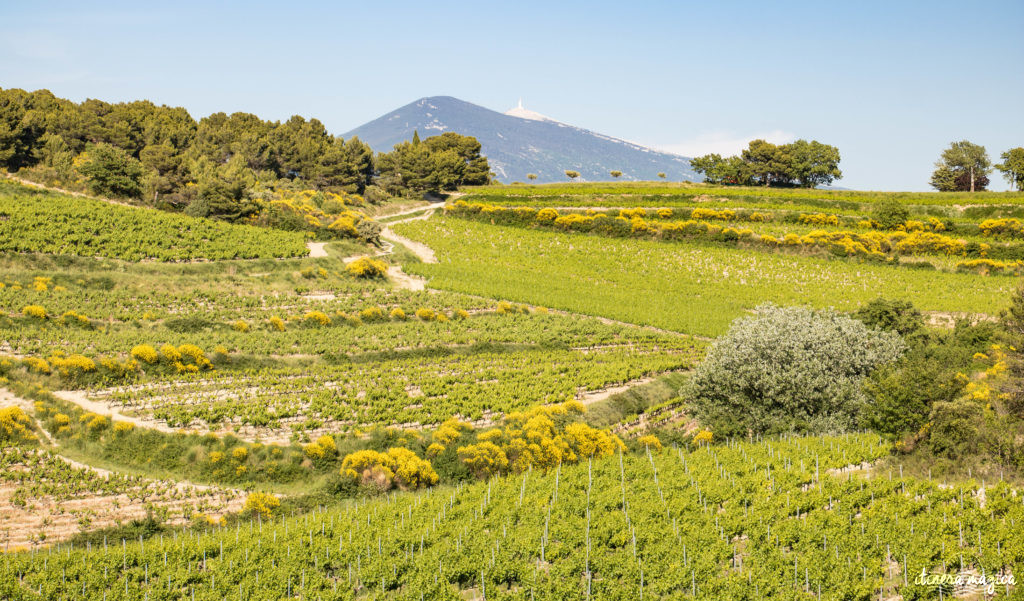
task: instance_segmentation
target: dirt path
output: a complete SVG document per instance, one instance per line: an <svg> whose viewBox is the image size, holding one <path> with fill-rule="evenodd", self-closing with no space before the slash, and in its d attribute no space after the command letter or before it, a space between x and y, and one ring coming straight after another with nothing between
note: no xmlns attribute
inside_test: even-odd
<svg viewBox="0 0 1024 601"><path fill-rule="evenodd" d="M309 257L316 258L329 257L326 248L327 242L307 242L306 245L309 250Z"/></svg>
<svg viewBox="0 0 1024 601"><path fill-rule="evenodd" d="M104 403L90 399L85 391L54 391L54 395L61 399L75 404L84 410L106 416L114 420L131 423L137 427L152 429L167 433L175 433L179 429L170 427L164 422L151 419L142 419L131 416L125 415Z"/></svg>
<svg viewBox="0 0 1024 601"><path fill-rule="evenodd" d="M618 386L609 387L593 391L589 391L576 395L577 399L581 401L585 406L605 400L612 396L626 391L634 387L643 385L653 381L657 378L651 376L627 382Z"/></svg>
<svg viewBox="0 0 1024 601"><path fill-rule="evenodd" d="M422 291L426 289L426 282L425 278L408 274L407 275L399 265L394 265L388 268L387 274L396 287L407 290L416 291Z"/></svg>
<svg viewBox="0 0 1024 601"><path fill-rule="evenodd" d="M392 222L382 229L381 234L382 238L396 244L400 244L408 249L422 261L426 263L434 264L438 262L434 253L427 245L406 238L395 233L390 226L417 220L424 220L428 219L433 215L437 208L432 206L424 214L409 218Z"/></svg>
<svg viewBox="0 0 1024 601"><path fill-rule="evenodd" d="M49 186L18 177L12 174L3 174L3 176L22 185L71 196L86 198L103 202L127 207L138 208L148 208L142 206L133 204L126 202L109 198L96 196L80 192L72 191Z"/></svg>

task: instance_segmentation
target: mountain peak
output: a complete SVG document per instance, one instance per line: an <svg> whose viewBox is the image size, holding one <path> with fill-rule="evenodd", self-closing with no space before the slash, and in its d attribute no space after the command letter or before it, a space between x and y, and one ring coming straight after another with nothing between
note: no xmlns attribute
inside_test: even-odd
<svg viewBox="0 0 1024 601"><path fill-rule="evenodd" d="M515 107L505 112L504 114L510 116L524 119L540 121L555 121L546 116L531 110L524 108L522 99L519 99L518 105Z"/></svg>
<svg viewBox="0 0 1024 601"><path fill-rule="evenodd" d="M346 139L357 136L377 152L388 152L397 144L411 139L415 130L423 138L453 132L477 138L496 178L501 182L526 181L528 174L535 174L539 183L565 181L565 170L579 171L582 179L589 181L608 181L612 170L621 171L623 180L654 180L663 172L670 181L697 179L687 158L659 151L556 121L524 107L522 102L505 114L450 96L422 97L342 135Z"/></svg>

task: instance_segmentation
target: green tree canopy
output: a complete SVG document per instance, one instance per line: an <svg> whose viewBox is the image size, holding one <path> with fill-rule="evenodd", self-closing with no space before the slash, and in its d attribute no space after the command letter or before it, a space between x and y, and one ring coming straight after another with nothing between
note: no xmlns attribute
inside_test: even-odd
<svg viewBox="0 0 1024 601"><path fill-rule="evenodd" d="M940 158L936 163L930 185L940 191L968 191L972 192L985 189L988 183L988 175L991 171L991 164L984 146L977 145L965 140L954 142L942 153Z"/></svg>
<svg viewBox="0 0 1024 601"><path fill-rule="evenodd" d="M80 158L77 169L87 179L90 190L96 195L133 198L139 198L143 192L142 181L145 170L141 163L121 149L106 143L100 143L89 146Z"/></svg>
<svg viewBox="0 0 1024 601"><path fill-rule="evenodd" d="M1024 191L1024 147L1018 147L1003 152L1000 156L1002 162L994 166L1001 172L1008 183L1019 191Z"/></svg>
<svg viewBox="0 0 1024 601"><path fill-rule="evenodd" d="M706 182L716 184L739 185L790 186L797 185L810 188L829 184L843 176L839 169L840 155L836 147L815 141L798 140L790 144L776 145L760 139L749 142L748 148L738 156L724 157L715 153L693 158L690 162L694 171L704 176Z"/></svg>
<svg viewBox="0 0 1024 601"><path fill-rule="evenodd" d="M861 389L862 380L878 366L894 361L903 353L905 346L898 333L874 331L860 321L829 310L763 305L755 308L755 316L737 319L725 335L713 343L704 360L694 373L686 393L692 400L698 419L716 434L724 436L801 431L826 432L847 430L856 424L866 399Z"/></svg>

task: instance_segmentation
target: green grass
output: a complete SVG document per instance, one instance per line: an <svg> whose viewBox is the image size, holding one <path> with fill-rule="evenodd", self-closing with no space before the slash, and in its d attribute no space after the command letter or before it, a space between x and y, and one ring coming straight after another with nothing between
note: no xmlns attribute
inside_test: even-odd
<svg viewBox="0 0 1024 601"><path fill-rule="evenodd" d="M395 225L397 232L433 247L440 264L407 264L407 270L429 278L431 287L540 305L699 335L716 336L724 332L730 322L763 302L832 306L840 310L852 310L879 296L909 300L923 310L997 314L1019 282L1014 278L913 270L839 260L750 251L691 243L667 244L654 241L604 238L487 225L448 217Z"/></svg>

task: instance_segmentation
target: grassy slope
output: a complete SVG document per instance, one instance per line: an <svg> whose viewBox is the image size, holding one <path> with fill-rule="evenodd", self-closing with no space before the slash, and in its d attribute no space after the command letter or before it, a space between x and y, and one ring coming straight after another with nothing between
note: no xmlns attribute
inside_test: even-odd
<svg viewBox="0 0 1024 601"><path fill-rule="evenodd" d="M541 305L713 337L724 332L730 321L763 302L831 306L848 311L878 296L909 299L923 310L996 313L1017 284L1016 279L912 270L834 260L689 244L666 244L654 241L611 239L486 225L463 220L438 218L395 226L399 233L431 246L439 256L440 264L409 264L408 270L430 278L433 287Z"/></svg>

